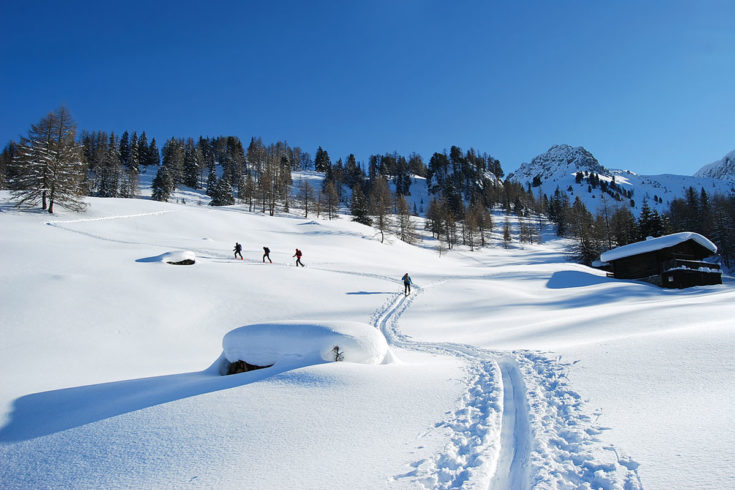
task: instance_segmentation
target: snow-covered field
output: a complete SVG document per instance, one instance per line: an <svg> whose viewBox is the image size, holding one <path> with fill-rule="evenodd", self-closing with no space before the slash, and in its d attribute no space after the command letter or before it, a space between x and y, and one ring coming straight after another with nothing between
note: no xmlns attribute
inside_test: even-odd
<svg viewBox="0 0 735 490"><path fill-rule="evenodd" d="M565 261L563 240L548 239L543 245L437 253L435 244L380 243L373 230L345 219L329 221L292 215L267 217L236 206L225 208L117 199L92 199L84 214L20 212L11 207L7 193L0 193L0 486L4 488L612 488L735 488L735 321L735 282L678 291L606 278L603 273ZM269 368L227 376L219 375L227 357L251 356ZM407 271L414 279L414 292L405 298L400 278ZM294 267L294 248L303 250L305 268ZM243 261L232 258L235 240L244 244ZM332 362L329 351L338 342L344 361ZM194 265L170 265L167 260L194 257ZM269 246L274 264L262 263L262 246Z"/></svg>

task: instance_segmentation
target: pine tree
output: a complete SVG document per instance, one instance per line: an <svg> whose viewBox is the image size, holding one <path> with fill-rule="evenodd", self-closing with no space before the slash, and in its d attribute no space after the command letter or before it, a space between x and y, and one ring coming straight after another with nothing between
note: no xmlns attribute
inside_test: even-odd
<svg viewBox="0 0 735 490"><path fill-rule="evenodd" d="M194 189L199 189L199 179L201 159L199 150L195 146L193 139L189 138L186 143L184 150L183 173L183 184Z"/></svg>
<svg viewBox="0 0 735 490"><path fill-rule="evenodd" d="M167 202L170 198L173 188L174 190L173 180L166 166L161 166L158 170L157 174L152 183L152 200Z"/></svg>
<svg viewBox="0 0 735 490"><path fill-rule="evenodd" d="M214 194L210 203L210 205L215 206L222 206L233 205L234 201L233 190L228 179L223 176L223 177L219 179Z"/></svg>
<svg viewBox="0 0 735 490"><path fill-rule="evenodd" d="M153 166L157 166L161 163L159 151L158 151L155 138L152 138L150 145L147 151L147 165Z"/></svg>
<svg viewBox="0 0 735 490"><path fill-rule="evenodd" d="M149 152L150 148L145 131L143 131L140 136L137 146L138 157L139 159L139 164L147 167L150 165L151 159L149 156Z"/></svg>
<svg viewBox="0 0 735 490"><path fill-rule="evenodd" d="M316 171L321 172L326 172L329 167L331 167L331 163L327 151L323 150L320 145L317 150L314 163Z"/></svg>
<svg viewBox="0 0 735 490"><path fill-rule="evenodd" d="M114 134L111 134L103 157L98 167L98 186L97 195L100 197L119 197L119 189L122 178L122 167L118 150L118 146Z"/></svg>
<svg viewBox="0 0 735 490"><path fill-rule="evenodd" d="M636 241L639 234L638 225L631 211L627 207L621 206L613 213L610 222L610 227L612 239L614 246L622 246Z"/></svg>
<svg viewBox="0 0 735 490"><path fill-rule="evenodd" d="M411 216L410 209L403 195L398 195L396 199L397 203L397 213L398 235L401 240L407 243L413 243L417 241L417 236L414 224Z"/></svg>
<svg viewBox="0 0 735 490"><path fill-rule="evenodd" d="M351 215L353 216L352 221L353 221L370 226L372 225L372 219L370 218L367 200L359 185L355 185L352 190L351 210Z"/></svg>
<svg viewBox="0 0 735 490"><path fill-rule="evenodd" d="M26 137L22 138L12 165L13 180L11 186L18 206L36 205L40 202L43 210L53 213L55 203L73 210L83 210L85 205L82 199L83 191L82 184L87 170L82 162L83 158L82 146L75 142L76 126L68 110L63 106L41 119L40 123L32 125Z"/></svg>
<svg viewBox="0 0 735 490"><path fill-rule="evenodd" d="M213 198L216 192L217 184L217 178L215 168L213 164L209 169L208 176L205 193L212 198Z"/></svg>
<svg viewBox="0 0 735 490"><path fill-rule="evenodd" d="M118 151L120 161L123 166L129 167L130 163L130 155L131 151L130 146L130 137L127 130L123 132L123 133L120 139Z"/></svg>
<svg viewBox="0 0 735 490"><path fill-rule="evenodd" d="M12 163L18 152L18 146L14 141L10 141L0 154L0 190L9 187L9 183L13 180L12 167Z"/></svg>

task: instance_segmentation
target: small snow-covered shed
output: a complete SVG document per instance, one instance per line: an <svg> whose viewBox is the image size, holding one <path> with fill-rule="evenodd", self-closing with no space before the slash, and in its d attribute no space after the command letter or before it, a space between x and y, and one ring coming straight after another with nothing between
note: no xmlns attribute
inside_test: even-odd
<svg viewBox="0 0 735 490"><path fill-rule="evenodd" d="M676 288L683 288L697 285L722 284L721 271L718 264L703 261L703 259L717 254L717 247L708 239L702 235L692 232L680 232L622 246L602 253L599 260L609 265L613 277L625 279L643 279L663 287Z"/></svg>

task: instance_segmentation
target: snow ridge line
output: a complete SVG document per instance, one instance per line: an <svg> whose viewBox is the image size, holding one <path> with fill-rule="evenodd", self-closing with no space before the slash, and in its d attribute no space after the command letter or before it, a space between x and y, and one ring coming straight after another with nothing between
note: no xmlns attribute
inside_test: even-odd
<svg viewBox="0 0 735 490"><path fill-rule="evenodd" d="M110 220L123 219L135 218L140 217L160 215L175 212L172 210L163 210L154 212L133 214L129 215L125 215L111 216L95 218L85 218L73 220L52 220L44 223L51 226L58 226L59 223L72 223L89 222Z"/></svg>
<svg viewBox="0 0 735 490"><path fill-rule="evenodd" d="M416 288L417 292L408 297L400 294L386 302L384 306L373 315L371 323L382 331L391 345L402 348L421 351L440 355L457 357L467 361L467 389L460 399L457 408L442 421L434 425L433 430L441 429L449 431L449 440L441 453L427 459L415 462L411 465L415 470L394 478L410 478L412 482L426 488L438 489L463 488L486 488L495 469L498 460L503 397L500 368L491 352L468 345L444 343L417 342L400 333L397 328L398 319L422 290Z"/></svg>

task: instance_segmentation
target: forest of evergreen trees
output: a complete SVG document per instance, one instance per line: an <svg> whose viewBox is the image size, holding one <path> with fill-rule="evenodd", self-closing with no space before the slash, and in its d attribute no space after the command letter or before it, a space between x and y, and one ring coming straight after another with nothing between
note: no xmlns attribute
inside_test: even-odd
<svg viewBox="0 0 735 490"><path fill-rule="evenodd" d="M26 137L8 143L0 154L0 189L10 189L18 205L38 206L53 213L54 201L71 209L83 209L83 196L136 198L140 172L156 172L152 184L152 200L168 201L177 188L204 189L214 207L242 203L250 210L274 215L278 211L308 213L335 218L347 207L353 220L376 228L382 240L390 233L409 243L418 239L416 216L425 216L424 227L448 250L458 243L473 248L487 246L491 232L499 225L505 247L513 240L509 219L496 225L489 210L499 208L518 217L517 241L528 243L540 241L539 216L554 222L557 234L574 239L573 255L582 263L592 264L604 250L676 231L694 231L708 237L717 245L726 267L735 266L735 196L709 195L702 189L689 188L685 198L674 200L666 213L660 214L644 201L640 217L634 217L628 204L633 194L590 173L578 172L576 181L603 188L604 194L596 216L589 212L578 196L572 203L567 192L557 189L552 196L533 194L534 185L523 186L506 180L500 162L488 154L452 146L449 151L434 153L426 164L419 154L403 155L392 153L370 155L366 166L351 154L333 163L327 151L318 146L314 156L283 141L266 145L258 138L251 138L246 149L237 136L170 138L161 145L143 131L116 133L82 131L79 135L67 109L62 106L31 126ZM412 176L425 178L431 201L408 206ZM306 178L293 183L292 171L309 170L324 173L321 188L315 189Z"/></svg>

